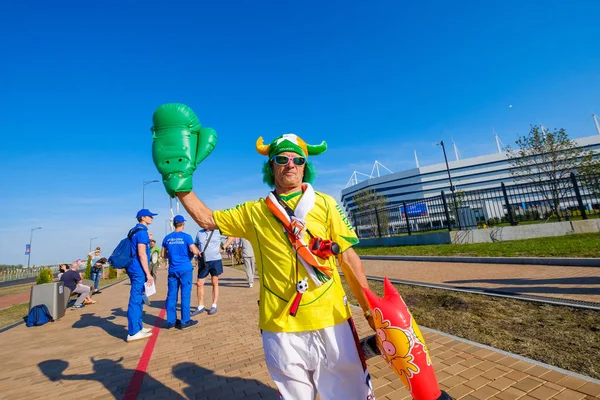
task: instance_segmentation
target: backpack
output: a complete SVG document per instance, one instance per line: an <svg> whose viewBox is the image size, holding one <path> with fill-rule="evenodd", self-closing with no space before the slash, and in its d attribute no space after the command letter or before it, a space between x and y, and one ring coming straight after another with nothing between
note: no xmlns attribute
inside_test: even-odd
<svg viewBox="0 0 600 400"><path fill-rule="evenodd" d="M132 251L132 239L133 235L144 228L139 227L133 229L129 231L127 237L120 241L110 257L109 257L108 261L114 268L125 269L133 262L135 255Z"/></svg>
<svg viewBox="0 0 600 400"><path fill-rule="evenodd" d="M40 304L31 308L27 317L26 322L26 327L39 326L43 325L49 322L55 322L47 307L45 304Z"/></svg>

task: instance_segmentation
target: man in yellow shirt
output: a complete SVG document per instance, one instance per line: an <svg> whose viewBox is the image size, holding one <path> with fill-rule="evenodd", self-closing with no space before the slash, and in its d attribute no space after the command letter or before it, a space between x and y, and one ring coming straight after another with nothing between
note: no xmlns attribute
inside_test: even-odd
<svg viewBox="0 0 600 400"><path fill-rule="evenodd" d="M314 176L313 164L307 161L308 156L323 153L327 144L310 145L294 134L284 134L267 146L260 137L256 146L258 153L269 156L263 167L263 181L274 189L266 198L247 202L230 209L211 211L191 189L191 173L185 172L178 175L181 179L175 186L186 190L171 190L179 199L192 218L205 230L219 229L224 236L246 238L254 249L260 280L259 322L267 367L280 392L281 398L288 400L314 399L318 392L321 399L375 399L369 377L359 345L350 310L337 267L338 262L353 293L373 326L368 313L369 305L363 290L368 284L360 259L351 247L359 241L344 213L332 197L315 191L310 184ZM168 190L173 173L163 175L163 181ZM165 134L155 126L155 145L158 149L156 136ZM161 165L155 152L155 164ZM173 152L170 159L178 159Z"/></svg>

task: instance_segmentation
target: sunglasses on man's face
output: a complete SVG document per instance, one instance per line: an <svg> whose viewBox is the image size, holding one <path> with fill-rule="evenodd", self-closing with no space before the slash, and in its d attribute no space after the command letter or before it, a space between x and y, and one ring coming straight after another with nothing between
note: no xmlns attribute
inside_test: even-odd
<svg viewBox="0 0 600 400"><path fill-rule="evenodd" d="M278 165L284 166L288 164L291 159L293 161L294 165L298 166L302 166L306 163L306 159L303 157L290 157L281 155L277 155L277 156L272 157L272 160Z"/></svg>

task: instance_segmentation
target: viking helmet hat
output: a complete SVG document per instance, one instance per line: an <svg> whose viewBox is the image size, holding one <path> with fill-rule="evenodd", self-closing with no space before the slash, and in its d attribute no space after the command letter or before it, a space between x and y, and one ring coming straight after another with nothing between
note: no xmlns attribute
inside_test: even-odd
<svg viewBox="0 0 600 400"><path fill-rule="evenodd" d="M326 151L327 145L324 140L318 145L312 145L308 144L295 134L289 133L275 138L270 144L265 145L262 137L259 137L256 143L256 148L259 154L268 156L270 158L263 164L263 181L271 187L274 187L274 181L273 172L270 161L272 157L283 152L294 152L306 158L307 160L303 182L312 183L316 174L312 163L308 161L308 155L317 155Z"/></svg>

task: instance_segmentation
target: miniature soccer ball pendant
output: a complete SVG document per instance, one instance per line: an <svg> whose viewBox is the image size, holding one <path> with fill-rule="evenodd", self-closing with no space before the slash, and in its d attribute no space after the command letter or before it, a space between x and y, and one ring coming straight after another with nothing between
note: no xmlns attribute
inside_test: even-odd
<svg viewBox="0 0 600 400"><path fill-rule="evenodd" d="M298 310L300 303L302 295L308 288L308 277L305 277L304 279L298 282L296 287L297 291L293 302L290 308L290 314L291 316L295 316Z"/></svg>

